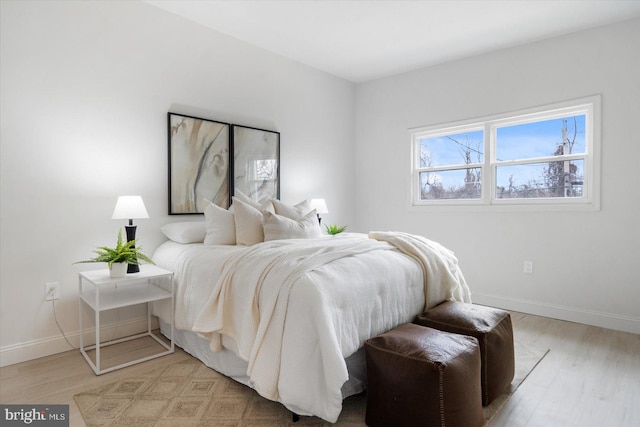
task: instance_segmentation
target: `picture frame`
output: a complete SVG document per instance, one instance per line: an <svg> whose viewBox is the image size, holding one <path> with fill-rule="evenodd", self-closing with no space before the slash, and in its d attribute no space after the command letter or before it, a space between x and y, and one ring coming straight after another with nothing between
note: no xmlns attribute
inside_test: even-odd
<svg viewBox="0 0 640 427"><path fill-rule="evenodd" d="M231 124L231 152L233 160L231 164L231 195L239 191L256 201L260 203L271 198L279 199L280 195L280 133L278 132Z"/></svg>
<svg viewBox="0 0 640 427"><path fill-rule="evenodd" d="M200 214L204 212L203 200L206 199L223 208L228 208L230 204L230 124L176 113L167 112L168 132L168 158L169 166L168 181L169 187L168 210L169 215Z"/></svg>

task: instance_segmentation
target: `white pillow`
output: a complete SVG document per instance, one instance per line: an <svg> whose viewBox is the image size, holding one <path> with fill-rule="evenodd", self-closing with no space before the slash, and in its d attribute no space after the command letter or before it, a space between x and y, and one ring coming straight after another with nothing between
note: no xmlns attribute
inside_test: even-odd
<svg viewBox="0 0 640 427"><path fill-rule="evenodd" d="M264 240L263 223L263 212L253 206L238 199L234 195L233 200L236 236L236 243L239 245L244 245L248 246L265 241Z"/></svg>
<svg viewBox="0 0 640 427"><path fill-rule="evenodd" d="M209 245L236 245L236 232L234 214L221 207L214 204L207 200L204 200L205 205L204 212L206 228L206 236L204 239L204 244Z"/></svg>
<svg viewBox="0 0 640 427"><path fill-rule="evenodd" d="M277 199L273 199L272 202L276 215L277 214L291 219L298 220L302 218L311 211L310 203L307 199L295 205L289 205Z"/></svg>
<svg viewBox="0 0 640 427"><path fill-rule="evenodd" d="M198 222L181 222L169 223L161 226L161 230L166 237L173 241L184 244L193 243L202 243L205 239L206 233L205 222L200 221Z"/></svg>
<svg viewBox="0 0 640 427"><path fill-rule="evenodd" d="M268 212L264 213L264 241L285 239L308 238L313 238L322 237L322 234L317 217L315 208L299 220L290 219L284 216Z"/></svg>
<svg viewBox="0 0 640 427"><path fill-rule="evenodd" d="M235 190L234 195L231 200L234 198L243 202L259 210L263 211L267 211L274 212L274 208L270 199L265 201L259 202L256 201L239 190ZM228 211L234 212L235 209L233 204L233 202Z"/></svg>

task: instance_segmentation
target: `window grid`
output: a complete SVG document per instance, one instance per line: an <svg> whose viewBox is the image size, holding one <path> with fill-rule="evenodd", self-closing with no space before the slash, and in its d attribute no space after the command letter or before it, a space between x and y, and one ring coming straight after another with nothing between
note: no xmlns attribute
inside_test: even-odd
<svg viewBox="0 0 640 427"><path fill-rule="evenodd" d="M600 96L596 96L564 103L546 106L535 109L470 121L411 130L412 154L411 206L459 205L538 206L586 206L599 209L599 170L598 163L599 147L596 140L599 136ZM565 118L584 115L584 152L500 160L496 158L498 129ZM567 195L567 185L555 189L565 188L563 196L529 197L498 197L498 169L513 166L544 166L563 162L571 170L581 171L577 165L582 161L582 180L570 183L575 195ZM465 164L426 166L421 166L421 141L430 138L467 133L483 130L483 161ZM421 174L431 172L435 173L439 172L480 168L480 197L475 199L463 198L423 199Z"/></svg>

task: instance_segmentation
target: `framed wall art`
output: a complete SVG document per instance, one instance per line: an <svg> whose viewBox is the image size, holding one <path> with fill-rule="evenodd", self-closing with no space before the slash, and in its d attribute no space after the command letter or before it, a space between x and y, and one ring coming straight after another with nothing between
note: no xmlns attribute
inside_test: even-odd
<svg viewBox="0 0 640 427"><path fill-rule="evenodd" d="M231 177L232 193L240 191L259 202L272 198L279 198L280 192L279 172L280 164L280 133L271 131L236 125L231 125L231 134L232 172Z"/></svg>
<svg viewBox="0 0 640 427"><path fill-rule="evenodd" d="M230 202L229 191L230 153L230 124L168 112L169 183L169 215L203 213L202 199L207 199L219 206L227 208Z"/></svg>

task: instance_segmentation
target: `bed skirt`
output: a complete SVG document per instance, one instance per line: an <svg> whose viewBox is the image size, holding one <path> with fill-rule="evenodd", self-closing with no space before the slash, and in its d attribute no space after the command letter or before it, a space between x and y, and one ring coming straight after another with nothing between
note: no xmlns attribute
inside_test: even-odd
<svg viewBox="0 0 640 427"><path fill-rule="evenodd" d="M176 345L201 361L207 366L222 374L250 387L247 372L248 362L242 359L234 352L226 348L219 352L211 351L208 340L191 331L174 329L174 340ZM349 375L349 379L341 388L343 399L350 396L360 393L366 389L366 366L364 348L360 349L345 359ZM170 337L170 325L161 319L159 319L162 334ZM293 412L302 415L308 415L304 409L296 408L281 402L286 407Z"/></svg>

